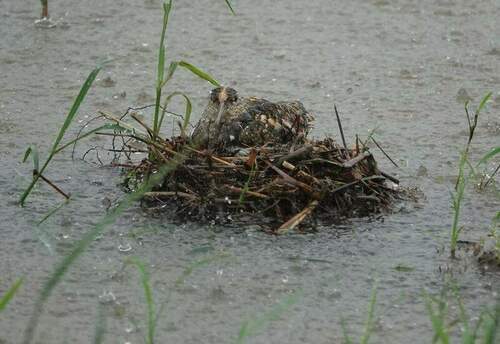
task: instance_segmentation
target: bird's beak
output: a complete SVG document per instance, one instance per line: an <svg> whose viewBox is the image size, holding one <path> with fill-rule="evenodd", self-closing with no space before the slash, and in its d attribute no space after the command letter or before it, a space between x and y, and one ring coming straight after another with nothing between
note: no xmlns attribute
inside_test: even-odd
<svg viewBox="0 0 500 344"><path fill-rule="evenodd" d="M225 109L225 101L221 101L219 107L218 113L215 124L218 126L219 126L221 119Z"/></svg>

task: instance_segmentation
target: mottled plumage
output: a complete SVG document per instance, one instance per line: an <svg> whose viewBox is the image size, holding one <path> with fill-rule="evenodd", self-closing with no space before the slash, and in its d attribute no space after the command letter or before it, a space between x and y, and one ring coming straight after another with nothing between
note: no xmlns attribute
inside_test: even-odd
<svg viewBox="0 0 500 344"><path fill-rule="evenodd" d="M226 87L219 87L211 91L210 100L194 130L192 136L193 141L203 147L254 146L269 143L303 142L310 128L313 118L299 101L283 102L274 103L264 99L253 97L239 99L236 90Z"/></svg>

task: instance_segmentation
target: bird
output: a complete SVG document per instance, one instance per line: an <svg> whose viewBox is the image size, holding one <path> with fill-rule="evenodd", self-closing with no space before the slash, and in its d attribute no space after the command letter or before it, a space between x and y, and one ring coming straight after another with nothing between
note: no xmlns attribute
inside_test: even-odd
<svg viewBox="0 0 500 344"><path fill-rule="evenodd" d="M232 147L252 147L273 144L303 143L312 126L314 116L309 113L300 101L288 101L272 102L262 98L254 97L246 97L240 98L236 90L230 87L220 86L211 91L208 103L204 110L191 135L192 142L204 148L222 149Z"/></svg>

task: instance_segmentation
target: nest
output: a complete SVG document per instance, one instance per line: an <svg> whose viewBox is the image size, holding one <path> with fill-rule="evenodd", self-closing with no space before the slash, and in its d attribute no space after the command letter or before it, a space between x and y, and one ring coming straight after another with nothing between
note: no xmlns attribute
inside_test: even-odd
<svg viewBox="0 0 500 344"><path fill-rule="evenodd" d="M283 233L295 228L303 230L315 228L317 224L333 224L348 218L366 216L389 211L394 200L403 199L404 191L397 186L398 180L380 171L374 158L367 147L359 144L354 149L347 149L330 138L314 141L309 140L300 144L269 145L230 152L194 149L183 137L176 137L156 145L154 150L161 158L148 158L128 169L124 184L127 189L132 191L146 179L157 172L163 163L175 161L177 167L150 191L144 195L143 204L149 208L166 210L178 219L185 220L218 223L255 224L275 233Z"/></svg>

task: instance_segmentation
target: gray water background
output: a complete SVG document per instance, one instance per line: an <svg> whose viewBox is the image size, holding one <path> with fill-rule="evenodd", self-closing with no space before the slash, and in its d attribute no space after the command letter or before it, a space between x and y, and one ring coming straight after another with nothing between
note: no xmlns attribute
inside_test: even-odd
<svg viewBox="0 0 500 344"><path fill-rule="evenodd" d="M292 292L303 291L295 304L277 320L248 340L252 343L336 343L342 340L341 318L355 337L362 332L372 285L379 280L373 343L430 343L432 331L421 292L438 293L451 277L457 284L470 315L476 318L483 305L492 305L498 297L499 272L484 271L471 261L451 262L442 248L446 243L451 221L450 198L459 152L467 139L463 103L465 92L477 103L487 91L495 92L481 118L472 154L475 159L499 143L500 121L500 3L496 1L234 1L237 16L231 16L222 1L175 1L167 35L167 58L184 59L208 71L223 83L236 87L240 94L263 96L271 100L300 99L316 116L315 136L339 136L332 112L334 102L340 108L347 137L352 144L355 133L364 136L377 125L377 139L402 168L396 170L378 150L373 150L383 170L398 176L405 185L417 185L425 194L419 205L376 221L360 219L310 235L270 236L251 228L228 229L193 224L175 225L165 218L152 218L135 205L104 233L74 265L50 298L36 336L36 343L91 342L100 303L104 308L108 324L105 343L141 343L145 329L146 309L139 276L134 268L123 264L132 255L147 263L157 303L168 301L157 328L157 343L226 343L235 341L242 323L266 312ZM121 197L119 171L71 159L70 152L56 157L46 174L72 196L72 202L39 228L34 225L61 200L45 185L39 185L24 209L15 204L30 178L31 165L19 163L28 144L35 143L46 153L85 77L99 61L110 59L88 96L69 135L75 135L79 125L101 108L119 114L127 108L152 102L161 16L160 2L143 0L109 1L50 1L51 16L60 22L53 30L34 27L40 8L36 1L0 1L0 234L0 293L4 292L17 277L24 277L24 284L6 311L0 314L0 342L19 343L40 286L76 240L106 214L106 199L117 200ZM464 237L476 240L487 233L499 204L498 192L491 188L484 192L469 191L463 216ZM205 104L210 85L181 70L168 88L191 94L196 118ZM192 263L215 257L211 262L194 268L181 285L174 283ZM78 146L77 158L91 145L105 145L106 139L94 139ZM413 268L408 273L394 269L398 264ZM110 87L103 80L108 76L117 83Z"/></svg>

